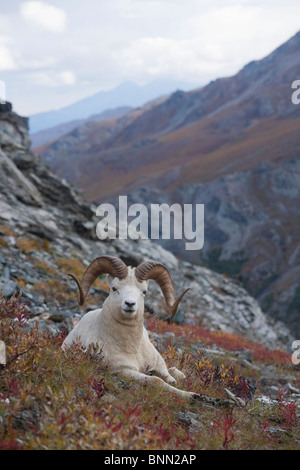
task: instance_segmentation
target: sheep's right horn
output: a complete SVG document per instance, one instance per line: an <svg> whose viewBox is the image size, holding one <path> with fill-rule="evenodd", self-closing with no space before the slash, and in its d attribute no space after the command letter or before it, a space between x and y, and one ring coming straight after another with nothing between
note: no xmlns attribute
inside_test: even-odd
<svg viewBox="0 0 300 470"><path fill-rule="evenodd" d="M168 313L171 319L175 314L177 310L179 304L185 294L189 289L187 289L175 300L173 283L169 272L167 268L162 264L158 262L150 261L145 261L136 267L135 274L138 281L141 282L145 280L151 279L157 282L161 289L164 296Z"/></svg>
<svg viewBox="0 0 300 470"><path fill-rule="evenodd" d="M109 274L113 277L117 277L120 279L125 279L128 273L128 269L125 263L120 259L116 257L108 256L102 256L95 259L88 267L83 275L82 279L80 282L75 275L69 273L69 276L73 278L77 284L79 290L78 295L78 304L83 305L90 288L99 275L104 274Z"/></svg>

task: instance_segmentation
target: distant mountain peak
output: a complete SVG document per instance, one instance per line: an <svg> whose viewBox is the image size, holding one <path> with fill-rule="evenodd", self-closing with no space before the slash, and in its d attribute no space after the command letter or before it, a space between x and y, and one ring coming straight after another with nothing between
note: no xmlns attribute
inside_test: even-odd
<svg viewBox="0 0 300 470"><path fill-rule="evenodd" d="M193 86L186 82L164 79L158 79L144 85L138 85L131 81L126 81L111 89L106 91L100 91L93 95L61 108L57 110L35 114L30 117L30 133L33 134L39 131L78 119L86 119L93 115L98 114L109 109L113 109L123 107L139 107L150 101L163 95L171 93L181 86L186 89L191 89Z"/></svg>

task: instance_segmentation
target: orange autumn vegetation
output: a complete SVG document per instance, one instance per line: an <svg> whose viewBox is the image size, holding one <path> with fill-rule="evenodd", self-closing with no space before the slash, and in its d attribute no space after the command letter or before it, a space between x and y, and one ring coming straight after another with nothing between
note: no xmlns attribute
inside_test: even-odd
<svg viewBox="0 0 300 470"><path fill-rule="evenodd" d="M224 386L246 400L246 407L221 408L207 407L200 402L188 403L160 389L111 374L99 355L92 351L85 355L77 345L65 352L60 349L65 333L52 334L45 330L40 331L37 324L28 328L28 316L19 298L4 298L0 293L0 312L1 340L6 344L6 364L0 364L0 450L125 450L154 450L247 449L295 449L300 440L297 412L294 402L287 402L284 396L279 396L278 405L266 409L252 401L248 378L240 374L240 365L223 356L221 364L206 356L203 350L188 349L189 338L207 345L209 340L216 342L223 337L204 330L164 323L160 320L147 321L153 329L174 332L180 342L184 337L186 347L180 352L173 346L166 347L163 353L168 366L178 366L186 375L185 381L179 387L217 398L224 398ZM269 432L270 423L274 428L274 424L287 431L278 436ZM234 337L230 334L227 338L232 348ZM279 366L288 370L288 366Z"/></svg>
<svg viewBox="0 0 300 470"><path fill-rule="evenodd" d="M221 331L212 331L197 325L180 325L173 323L169 324L157 318L151 317L147 321L147 327L149 331L160 333L169 332L173 332L177 338L189 343L203 345L208 347L214 345L217 347L230 351L238 351L246 349L252 352L253 358L254 360L277 364L286 364L290 362L290 355L284 351L278 350L271 350L263 345L251 341L242 336L238 336L234 334Z"/></svg>

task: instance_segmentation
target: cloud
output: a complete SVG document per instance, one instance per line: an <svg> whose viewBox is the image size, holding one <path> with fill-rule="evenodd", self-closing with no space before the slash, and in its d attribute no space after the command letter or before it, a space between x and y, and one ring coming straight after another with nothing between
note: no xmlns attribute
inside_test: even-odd
<svg viewBox="0 0 300 470"><path fill-rule="evenodd" d="M31 113L65 105L104 89L110 89L126 80L143 84L160 77L193 82L200 86L215 78L233 75L248 62L262 58L291 37L299 28L300 0L187 0L112 0L108 1L90 0L11 0L2 3L0 18L0 36L12 39L6 42L0 40L0 78L5 81L15 106L20 105L21 112Z"/></svg>
<svg viewBox="0 0 300 470"><path fill-rule="evenodd" d="M76 78L72 71L66 70L58 73L54 72L36 72L31 74L31 78L34 83L39 86L43 87L54 88L52 87L69 86L76 84Z"/></svg>
<svg viewBox="0 0 300 470"><path fill-rule="evenodd" d="M223 67L223 57L218 48L210 48L206 51L200 39L178 40L161 37L145 37L131 43L123 52L121 59L123 66L123 70L138 75L145 73L153 77L166 76L171 76L177 79L186 80L188 76L191 81L201 81L212 74L217 74ZM212 61L211 53L215 53Z"/></svg>
<svg viewBox="0 0 300 470"><path fill-rule="evenodd" d="M67 85L69 86L75 84L76 80L75 75L70 71L65 71L58 74L58 75L62 85Z"/></svg>
<svg viewBox="0 0 300 470"><path fill-rule="evenodd" d="M20 68L25 71L30 69L32 70L49 69L55 67L57 63L57 59L55 57L51 56L39 56L31 58L25 57L23 54L23 58L20 58L19 62Z"/></svg>
<svg viewBox="0 0 300 470"><path fill-rule="evenodd" d="M44 2L38 1L29 1L21 4L20 11L22 18L29 22L33 23L46 30L50 32L57 33L61 33L65 31L66 27L66 14L64 10L56 7Z"/></svg>
<svg viewBox="0 0 300 470"><path fill-rule="evenodd" d="M14 59L12 54L7 44L11 40L8 38L3 36L1 37L0 35L0 71L7 71L16 70L17 66Z"/></svg>
<svg viewBox="0 0 300 470"><path fill-rule="evenodd" d="M0 45L0 70L3 71L15 70L17 68L13 58L9 50L6 46Z"/></svg>

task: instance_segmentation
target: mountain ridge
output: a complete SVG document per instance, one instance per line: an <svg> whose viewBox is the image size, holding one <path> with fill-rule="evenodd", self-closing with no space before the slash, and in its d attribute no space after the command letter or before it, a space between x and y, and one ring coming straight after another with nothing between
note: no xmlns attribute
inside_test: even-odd
<svg viewBox="0 0 300 470"><path fill-rule="evenodd" d="M112 109L108 109L104 111L99 114L92 115L85 119L78 119L59 124L55 126L41 130L30 135L32 148L39 147L42 145L68 134L78 127L82 126L87 123L95 120L96 121L108 119L115 117L119 117L129 112L133 108L126 106Z"/></svg>
<svg viewBox="0 0 300 470"><path fill-rule="evenodd" d="M33 134L39 131L78 119L87 119L109 109L124 107L136 107L144 105L147 102L170 93L179 87L188 88L192 86L182 81L160 80L156 80L141 86L129 81L124 82L108 91L100 91L97 93L56 110L39 113L30 116L29 120L30 126L30 133Z"/></svg>
<svg viewBox="0 0 300 470"><path fill-rule="evenodd" d="M99 187L98 194L93 186L94 163L97 159L100 172L109 172L109 166L115 163L115 176L110 173L110 178L115 178L118 188L120 176L131 181L132 190L136 188L135 179L139 179L139 174L135 175L135 166L142 155L145 162L144 173L151 173L152 162L156 165L156 174L165 174L166 161L171 169L183 167L185 175L190 165L202 165L201 158L208 159L210 152L235 143L237 139L243 140L244 133L261 132L258 125L273 126L279 128L282 124L280 120L288 115L295 118L300 114L298 109L291 102L291 84L297 72L297 55L295 51L295 43L300 43L300 36L298 32L292 39L264 59L247 64L236 76L216 80L199 90L187 92L178 91L157 105L147 110L134 120L127 123L115 133L94 146L91 154L84 152L85 179L88 183L86 189L86 197L90 200L96 200L104 195L108 196L107 187ZM41 154L58 174L63 177L65 154L56 154L50 145L42 149ZM158 146L164 155L164 159L156 158ZM79 179L71 182L84 189L86 188ZM259 75L262 83L259 94L257 90L257 79ZM117 164L117 160L126 162L124 168ZM288 51L288 59L283 58L283 51ZM92 168L90 179L88 173L89 164ZM210 176L211 180L220 174L216 173ZM194 174L194 168L191 172L190 184ZM78 152L80 152L80 141L78 141ZM272 137L276 138L276 129ZM121 175L117 171L120 166ZM109 159L110 165L105 164ZM263 75L267 69L267 76ZM252 97L248 98L251 91Z"/></svg>
<svg viewBox="0 0 300 470"><path fill-rule="evenodd" d="M294 203L300 193L299 183L294 179L292 167L297 175L300 151L300 107L292 104L292 82L298 77L299 63L300 31L289 40L263 59L250 62L234 76L215 80L200 89L187 92L177 91L168 98L128 119L125 115L112 132L101 134L95 127L83 142L80 138L67 148L63 139L41 149L41 155L55 173L63 177L67 175L71 182L83 190L88 200L109 202L120 194L132 195L132 201L146 203L161 200L184 203L186 199L201 202L196 194L202 194L201 187L205 187L212 200L207 202L206 223L208 230L203 251L193 258L193 262L230 270L230 262L236 266L235 276L241 276L252 293L260 299L267 310L277 318L297 318L300 285L297 277L299 258L299 234L297 228L291 221L300 216ZM223 187L225 177L227 188L219 202L220 213L214 208L212 188ZM260 240L256 235L255 213L261 213ZM245 193L242 206L235 196L238 188ZM231 249L236 238L236 229L240 235L235 254ZM147 200L143 199L141 188L151 189ZM292 264L287 267L282 255L283 251ZM232 223L233 213L239 221L238 227ZM179 249L177 255L185 258L186 253ZM227 203L228 209L226 218L222 213ZM284 279L290 277L290 283L288 290ZM292 186L290 196L285 191L286 187ZM249 245L247 256L240 254ZM294 326L298 332L300 327L298 319ZM245 258L253 259L251 267ZM269 169L267 173L262 170L265 164ZM247 204L251 209L249 216L246 210ZM240 184L246 180L245 188Z"/></svg>

